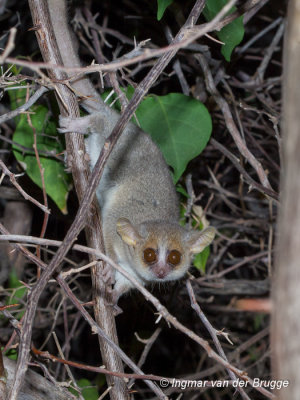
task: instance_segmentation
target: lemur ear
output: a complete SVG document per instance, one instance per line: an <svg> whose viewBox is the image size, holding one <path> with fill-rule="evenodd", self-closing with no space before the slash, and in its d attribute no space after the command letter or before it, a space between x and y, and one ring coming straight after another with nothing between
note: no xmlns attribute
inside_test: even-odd
<svg viewBox="0 0 300 400"><path fill-rule="evenodd" d="M138 233L137 229L133 226L129 220L125 218L119 218L117 222L117 231L119 235L120 235L123 241L129 245L134 246L141 240L142 240L142 236Z"/></svg>
<svg viewBox="0 0 300 400"><path fill-rule="evenodd" d="M188 243L190 247L190 251L194 254L202 252L213 240L215 236L216 232L215 228L211 227L209 227L200 232L193 232L193 233L192 237L188 240Z"/></svg>

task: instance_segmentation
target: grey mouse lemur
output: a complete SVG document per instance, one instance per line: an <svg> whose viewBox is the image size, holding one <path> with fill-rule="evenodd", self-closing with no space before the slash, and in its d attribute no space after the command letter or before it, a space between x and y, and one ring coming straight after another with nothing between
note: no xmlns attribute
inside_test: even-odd
<svg viewBox="0 0 300 400"><path fill-rule="evenodd" d="M125 130L116 145L107 163L99 185L96 192L102 211L104 241L107 254L137 279L142 284L153 281L162 282L174 280L182 277L188 269L193 255L200 252L212 242L216 230L210 226L201 232L185 229L179 225L179 206L176 193L169 170L160 151L148 135L135 126L130 124L130 129ZM91 160L91 168L95 164L106 137L111 130L104 126L104 119L102 113L95 113L78 119L60 118L61 132L70 132L89 133L86 143L86 148ZM116 272L115 283L116 298L134 286L118 272Z"/></svg>
<svg viewBox="0 0 300 400"><path fill-rule="evenodd" d="M193 255L200 252L211 243L215 235L215 229L211 227L206 228L202 232L185 229L179 225L179 205L174 185L168 168L160 151L148 135L131 123L126 127L109 158L96 193L102 212L104 241L106 254L119 264L143 285L150 281L163 282L175 280L181 278L189 268ZM109 135L119 117L117 113L108 107L99 98L98 111L82 118L72 119L68 117L60 117L61 132L76 132L90 134L86 140L86 148L91 160L91 168L95 164L105 140ZM61 40L58 36L63 37L61 52L64 57L64 62L68 65L71 59L78 59L74 55L74 47L67 44L69 32L62 32L64 22L60 21L57 27L54 26L58 44ZM116 300L134 286L124 276L116 271L114 288ZM49 8L54 3L61 6L60 0L49 0Z"/></svg>

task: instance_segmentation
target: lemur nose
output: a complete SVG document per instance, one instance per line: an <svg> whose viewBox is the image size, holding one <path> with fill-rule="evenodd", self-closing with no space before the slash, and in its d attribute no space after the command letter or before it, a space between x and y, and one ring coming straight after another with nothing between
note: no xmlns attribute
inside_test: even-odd
<svg viewBox="0 0 300 400"><path fill-rule="evenodd" d="M167 273L166 269L162 268L160 268L156 271L155 272L156 276L161 279L163 279L167 274Z"/></svg>

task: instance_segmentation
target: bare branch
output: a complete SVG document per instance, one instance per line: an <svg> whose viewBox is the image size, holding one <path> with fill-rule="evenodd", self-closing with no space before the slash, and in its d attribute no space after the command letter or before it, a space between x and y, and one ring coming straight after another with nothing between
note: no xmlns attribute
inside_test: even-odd
<svg viewBox="0 0 300 400"><path fill-rule="evenodd" d="M2 160L0 160L0 167L2 170L4 174L8 176L11 182L16 188L18 191L25 199L30 201L38 207L44 212L47 214L50 214L50 211L47 206L43 205L36 200L25 192L22 188L17 182L14 174L11 172L9 170L6 166Z"/></svg>
<svg viewBox="0 0 300 400"><path fill-rule="evenodd" d="M92 251L118 271L128 279L143 294L145 298L153 304L159 313L165 320L201 346L207 353L211 357L225 367L243 379L251 385L253 385L253 380L245 374L245 372L233 366L226 360L220 356L209 346L208 342L197 335L181 323L172 315L169 312L153 295L125 270L105 255L98 252L92 249L88 249L83 246L76 245L77 250L83 249L86 251ZM101 332L101 334L115 350L116 346L94 322L86 311L77 300L73 293L72 293L67 284L59 275L56 279L61 286L65 291L70 299L81 312L83 316L88 322L93 330L96 329L97 332ZM48 240L37 238L28 238L28 241L38 243L45 243L57 246L61 243L57 241ZM269 398L274 399L277 397L261 386L254 385L254 389L255 389ZM132 367L132 361L125 356L121 349L118 348L118 353L122 354L122 358L128 365ZM0 224L0 229L3 233L4 231ZM7 240L8 236L3 236ZM43 263L43 268L47 267ZM16 239L16 235L13 235Z"/></svg>

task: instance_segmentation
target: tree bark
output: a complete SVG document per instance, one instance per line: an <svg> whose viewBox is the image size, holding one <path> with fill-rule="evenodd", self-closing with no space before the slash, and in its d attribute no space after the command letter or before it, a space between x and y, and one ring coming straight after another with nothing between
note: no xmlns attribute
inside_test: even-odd
<svg viewBox="0 0 300 400"><path fill-rule="evenodd" d="M70 393L68 390L61 386L52 382L49 382L46 378L31 370L28 370L26 373L25 378L20 391L18 398L18 400L40 400L44 399L51 400L75 400L78 398ZM5 399L7 394L9 391L13 382L16 365L16 362L5 357L3 358L5 370L6 379L0 381L0 399Z"/></svg>
<svg viewBox="0 0 300 400"><path fill-rule="evenodd" d="M66 24L67 20L66 11L66 5L64 1L29 0L29 4L31 11L34 26L38 28L36 32L40 48L44 61L59 65L64 65L57 45L57 41L66 40L66 37L62 38L56 38L49 16L49 11L48 6L56 7L56 15L61 18L59 24ZM94 309L96 322L113 341L118 345L118 340L114 316L110 304L112 303L111 292L108 290L103 278L101 264L99 261L96 266L92 268L92 277L94 297ZM72 161L71 166L73 178L77 194L80 202L86 187L89 174L89 167L85 155L84 139L82 135L68 134L66 137L66 144L68 156ZM103 252L102 232L100 223L101 219L98 205L96 199L93 204L93 215L88 216L89 220L85 230L89 246L99 250ZM65 85L56 84L60 94L59 101L60 109L62 114L66 116L66 107L70 116L75 117L79 117L79 110L76 97ZM113 371L123 372L123 366L121 358L115 353L103 338L99 337L102 359L103 364L109 369ZM126 383L122 379L111 376L107 376L107 384L112 387L109 393L111 400L124 400L128 398ZM63 72L53 69L48 71L49 76L54 80L62 80L67 79L67 75ZM87 90L91 89L91 84L86 83ZM95 94L93 90L91 97Z"/></svg>
<svg viewBox="0 0 300 400"><path fill-rule="evenodd" d="M300 343L299 339L300 327L300 320L299 316L300 308L300 262L299 258L300 242L300 159L299 153L300 147L300 86L299 82L300 64L300 0L289 0L288 23L286 34L283 59L284 65L283 94L283 119L284 163L281 181L282 206L280 212L277 233L278 239L276 257L276 267L274 276L273 299L274 311L272 327L273 366L276 379L285 379L289 381L289 386L278 391L279 399L285 399L294 400L299 399L300 387Z"/></svg>

